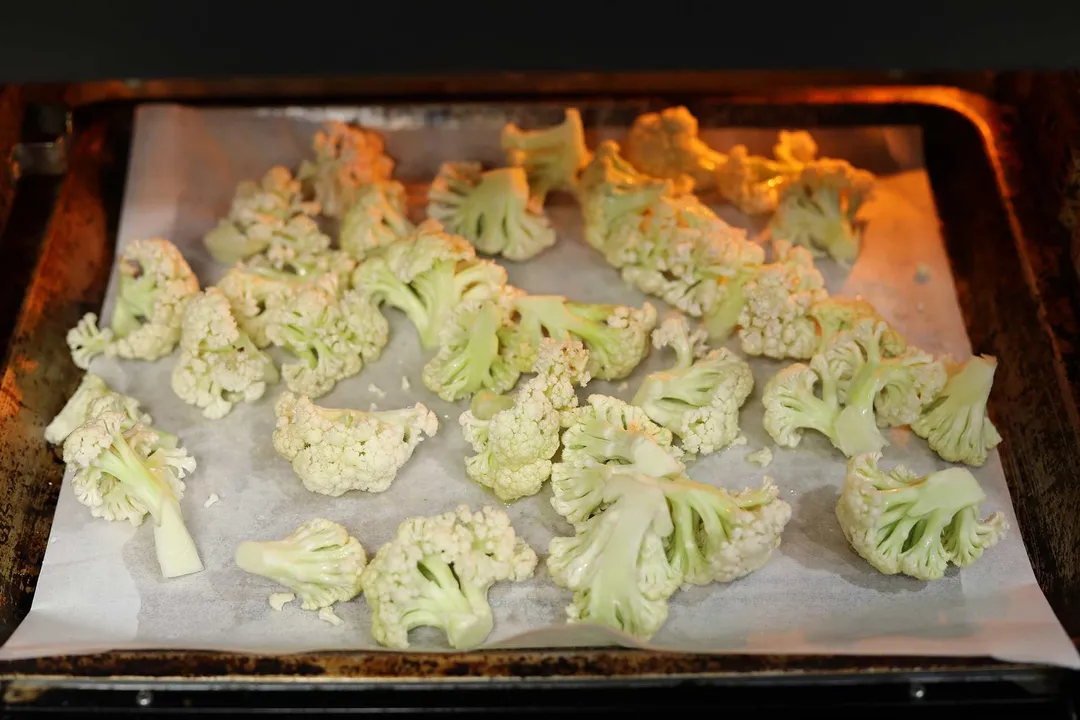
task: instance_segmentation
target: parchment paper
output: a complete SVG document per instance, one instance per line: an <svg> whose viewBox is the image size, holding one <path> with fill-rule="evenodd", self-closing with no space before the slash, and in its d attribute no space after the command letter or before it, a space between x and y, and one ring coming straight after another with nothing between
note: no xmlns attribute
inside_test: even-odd
<svg viewBox="0 0 1080 720"><path fill-rule="evenodd" d="M0 652L0 659L132 648L210 649L261 652L378 648L370 633L370 612L362 597L335 607L344 624L335 628L293 603L276 613L267 604L268 593L282 589L236 568L232 554L242 539L278 539L312 516L343 522L372 555L406 516L499 502L464 476L462 459L468 451L456 419L466 403L446 404L425 389L419 375L426 357L405 317L389 310L393 336L382 358L317 402L328 406L393 408L422 401L437 412L443 425L436 437L423 442L387 493L373 495L355 492L337 499L309 493L272 448L273 407L280 385L254 405L240 405L224 419L210 422L172 395L168 381L176 356L156 363L98 360L92 367L117 389L139 398L160 427L176 432L200 464L188 483L182 507L207 569L198 575L163 581L156 565L150 528L94 519L63 486L31 613ZM988 497L983 511L1004 511L1013 531L974 566L933 583L879 574L849 549L833 514L845 462L823 437L810 432L796 451L774 449L775 461L764 470L745 462L745 454L771 443L761 426L760 388L784 363L752 360L757 386L740 419L747 441L690 467L693 478L738 489L772 475L795 512L779 549L764 568L739 582L680 590L671 600L670 620L649 644L653 648L718 653L754 653L974 655L1078 667L1078 656L1037 586L1020 537L997 453L976 474ZM205 286L222 274L199 240L226 211L236 184L278 163L295 167L308 153L312 132L330 114L380 128L422 212L423 187L443 159L501 160L497 139L504 113L355 110L202 110L172 106L146 106L139 110L118 243L137 237L166 236L181 248ZM831 292L864 295L916 345L963 359L970 354L915 129L815 131L824 153L847 158L881 177L863 252L850 274L827 260L819 263ZM505 263L512 283L535 293L559 293L587 301L639 304L647 298L628 287L582 240L579 209L567 198L548 208L560 236L556 247L528 263ZM496 585L490 595L496 621L488 646L528 648L638 643L602 628L563 624L570 593L552 584L541 562L533 580ZM543 556L550 538L571 529L550 507L547 486L540 494L506 507L519 533ZM945 467L920 438L892 430L884 463L903 462L921 474ZM758 152L769 150L775 131L705 131L705 139L721 149L742 141ZM629 398L644 375L671 361L654 352L625 386L594 381L586 390ZM440 634L422 629L412 635L413 649L446 649ZM725 219L746 226L746 218L720 207ZM927 283L914 279L920 263L931 270ZM619 137L615 129L589 135ZM211 492L221 501L203 508ZM111 312L113 284L103 314Z"/></svg>

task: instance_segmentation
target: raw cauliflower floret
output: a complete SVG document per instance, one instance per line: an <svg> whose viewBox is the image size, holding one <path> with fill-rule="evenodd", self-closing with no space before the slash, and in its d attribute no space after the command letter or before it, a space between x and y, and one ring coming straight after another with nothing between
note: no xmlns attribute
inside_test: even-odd
<svg viewBox="0 0 1080 720"><path fill-rule="evenodd" d="M401 468L411 457L417 445L426 437L433 436L438 428L437 416L419 403L410 408L378 412L323 408L312 403L308 397L284 391L275 406L277 427L273 435L273 443L277 452L292 463L293 468L309 491L335 497L351 490L382 492L388 488Z"/></svg>
<svg viewBox="0 0 1080 720"><path fill-rule="evenodd" d="M237 565L246 572L262 576L289 588L297 594L304 609L317 610L350 600L361 592L360 578L367 563L367 557L363 547L342 525L322 518L316 518L305 522L282 540L270 541L244 541L238 547L234 557Z"/></svg>
<svg viewBox="0 0 1080 720"><path fill-rule="evenodd" d="M179 251L172 243L160 238L136 239L126 245L118 263L119 282L116 300L109 329L98 329L96 313L87 313L66 336L74 364L83 369L88 368L91 359L98 354L153 361L170 354L179 340L181 320L186 302L199 291L198 280Z"/></svg>
<svg viewBox="0 0 1080 720"><path fill-rule="evenodd" d="M815 302L806 313L815 321L817 327L818 345L817 352L824 351L837 335L843 331L852 329L858 322L869 319L878 322L887 322L868 301L858 298L829 297ZM888 358L902 354L906 348L906 340L894 329L889 326L882 338L882 351Z"/></svg>
<svg viewBox="0 0 1080 720"><path fill-rule="evenodd" d="M724 348L705 351L702 345L705 333L701 330L692 333L685 317L676 315L664 321L652 336L654 348L672 347L676 356L675 366L652 374L645 379L631 402L641 407L650 418L679 437L682 449L688 453L711 454L729 445L739 434L739 410L753 388L753 379L748 363Z"/></svg>
<svg viewBox="0 0 1080 720"><path fill-rule="evenodd" d="M820 347L817 322L809 315L811 306L827 297L823 278L814 266L812 255L805 248L792 246L786 242L774 241L777 258L775 262L757 268L752 277L742 288L744 302L738 318L738 334L743 352L749 355L781 359L785 358L804 359L811 357Z"/></svg>
<svg viewBox="0 0 1080 720"><path fill-rule="evenodd" d="M508 165L525 169L530 193L541 205L549 192L555 190L573 191L576 187L578 172L589 162L590 154L585 143L583 126L579 111L575 108L566 108L564 122L556 126L537 130L522 130L512 122L503 127L500 143L507 157Z"/></svg>
<svg viewBox="0 0 1080 720"><path fill-rule="evenodd" d="M134 423L124 414L117 412L93 412L90 420L73 431L65 440L63 455L69 470L73 471L72 486L77 500L90 509L92 515L112 521L127 521L136 526L141 525L147 514L152 516L156 554L163 577L172 578L201 571L204 567L184 522L179 502L184 490L183 478L195 469L196 463L182 448L176 448L174 436L164 438L152 429ZM109 401L113 398L102 398L95 402Z"/></svg>
<svg viewBox="0 0 1080 720"><path fill-rule="evenodd" d="M540 349L532 378L512 398L481 392L475 396L469 409L459 417L465 437L477 454L466 459L466 473L470 479L492 490L501 500L509 502L538 493L551 474L551 459L558 450L562 413L578 405L575 386L586 386L590 378L586 368L588 355L581 343L574 341L556 342L546 338Z"/></svg>
<svg viewBox="0 0 1080 720"><path fill-rule="evenodd" d="M722 154L712 149L698 137L698 121L685 106L676 106L659 112L641 114L635 119L626 142L626 158L637 168L650 176L675 180L685 175L693 178L695 191L706 191L715 187L717 171L725 165L728 159Z"/></svg>
<svg viewBox="0 0 1080 720"><path fill-rule="evenodd" d="M430 517L411 517L400 524L393 539L378 551L361 578L364 596L372 611L372 634L381 645L399 649L408 648L408 631L421 626L434 627L444 632L451 647L459 650L479 646L491 632L495 621L486 594L495 582L524 580L532 575L537 562L537 555L515 532L505 511L487 506L475 512L463 504L457 510Z"/></svg>
<svg viewBox="0 0 1080 720"><path fill-rule="evenodd" d="M111 398L116 401L100 407L106 407L111 411L119 412L124 415L133 423L148 426L152 424L152 418L142 410L139 401L109 388L103 379L92 373L86 372L75 391L58 414L54 417L45 430L44 435L46 441L54 445L63 443L71 432L92 418L92 409L97 401L102 398Z"/></svg>
<svg viewBox="0 0 1080 720"><path fill-rule="evenodd" d="M745 213L753 215L771 212L777 209L783 191L802 170L808 164L815 162L817 146L810 134L804 131L781 131L774 149L775 160L759 156L751 156L743 144L732 147L726 157L726 162L718 168L716 183L721 195Z"/></svg>
<svg viewBox="0 0 1080 720"><path fill-rule="evenodd" d="M358 261L363 261L370 253L407 237L416 229L406 216L406 198L404 185L396 181L387 181L364 186L358 191L356 200L342 219L339 234L339 247Z"/></svg>
<svg viewBox="0 0 1080 720"><path fill-rule="evenodd" d="M950 462L962 462L976 467L985 463L988 451L998 445L1002 438L987 415L987 404L998 362L993 356L983 355L973 357L963 364L950 363L947 368L948 379L944 387L931 402L923 408L920 416L910 424L915 434L928 440L930 447L944 459Z"/></svg>
<svg viewBox="0 0 1080 720"><path fill-rule="evenodd" d="M555 233L538 202L531 199L525 170L520 167L501 168L484 172L478 162L443 163L429 190L428 216L443 223L447 230L465 237L481 252L519 261L534 257L555 243Z"/></svg>
<svg viewBox="0 0 1080 720"><path fill-rule="evenodd" d="M268 383L275 383L278 379L277 369L269 355L257 348L247 335L241 331L232 315L228 299L214 286L189 301L183 318L180 357L171 376L171 388L181 400L202 409L204 416L210 419L222 418L239 402L253 402L262 397Z"/></svg>
<svg viewBox="0 0 1080 720"><path fill-rule="evenodd" d="M1008 529L1004 516L998 512L983 520L979 520L978 509L986 497L973 475L965 468L950 468L921 477L900 465L887 472L878 467L881 453L873 452L849 459L836 515L845 535L854 550L884 575L901 573L923 580L941 579L950 563L963 568L971 564L1003 537Z"/></svg>
<svg viewBox="0 0 1080 720"><path fill-rule="evenodd" d="M286 385L294 392L316 398L328 393L338 381L359 373L365 363L377 359L388 341L389 328L387 320L368 298L356 291L346 291L340 298L317 283L303 287L274 309L265 333L274 345L285 348L297 358L297 362L283 364L281 371Z"/></svg>
<svg viewBox="0 0 1080 720"><path fill-rule="evenodd" d="M218 225L204 236L203 242L213 257L220 262L230 265L265 251L283 234L291 219L299 215L317 216L321 209L317 203L303 201L300 183L286 167L274 166L257 182L246 180L238 185L227 216L219 221Z"/></svg>
<svg viewBox="0 0 1080 720"><path fill-rule="evenodd" d="M395 162L385 154L383 140L376 132L337 121L329 121L313 138L314 160L305 160L300 166L298 178L320 204L324 213L330 217L342 218L355 201L362 187L391 179Z"/></svg>
<svg viewBox="0 0 1080 720"><path fill-rule="evenodd" d="M318 285L336 295L342 287L337 276L330 273L318 273L303 276L239 263L225 274L216 286L228 298L233 315L242 331L248 335L258 348L268 347L271 342L265 330L273 317L273 311L293 296L298 290L311 285Z"/></svg>
<svg viewBox="0 0 1080 720"><path fill-rule="evenodd" d="M634 471L657 477L663 477L683 472L684 467L681 461L682 451L672 445L673 437L671 432L652 421L641 408L613 397L595 394L587 397L587 404L564 413L561 463L578 467L588 467L606 464L615 464L627 471Z"/></svg>

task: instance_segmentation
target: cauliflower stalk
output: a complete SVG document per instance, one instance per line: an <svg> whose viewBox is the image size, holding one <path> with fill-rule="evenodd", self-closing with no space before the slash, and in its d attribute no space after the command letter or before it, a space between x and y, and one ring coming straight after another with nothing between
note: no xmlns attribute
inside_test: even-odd
<svg viewBox="0 0 1080 720"><path fill-rule="evenodd" d="M355 201L342 219L339 232L339 242L341 249L358 261L362 261L375 250L407 238L415 228L406 215L406 199L404 186L395 180L370 184L359 189Z"/></svg>
<svg viewBox="0 0 1080 720"><path fill-rule="evenodd" d="M515 533L505 512L490 506L475 512L463 504L455 510L431 517L412 517L400 524L393 539L378 551L361 578L364 596L372 610L372 633L381 645L399 649L408 648L408 631L424 625L444 631L451 647L459 650L479 646L490 633L495 622L487 597L488 591L495 582L524 580L532 575L537 561L536 553Z"/></svg>
<svg viewBox="0 0 1080 720"><path fill-rule="evenodd" d="M194 543L184 523L179 501L184 489L183 477L195 469L195 461L181 449L169 447L155 431L133 423L125 414L104 411L73 431L64 442L64 461L74 473L72 482L77 500L91 509L92 515L114 521L127 520L138 527L148 513L153 518L156 555L163 577L172 578L199 572L204 568Z"/></svg>
<svg viewBox="0 0 1080 720"><path fill-rule="evenodd" d="M171 353L179 340L181 321L185 305L189 298L199 291L198 280L177 248L165 239L133 239L124 249L118 264L118 290L109 329L98 329L96 313L87 313L66 336L74 364L85 370L93 357L103 353L108 356L154 361Z"/></svg>
<svg viewBox="0 0 1080 720"><path fill-rule="evenodd" d="M589 162L590 154L585 143L583 126L580 114L577 108L566 108L563 122L555 126L538 130L523 130L514 124L507 124L502 131L500 141L510 166L525 168L530 193L541 205L549 192L558 190L573 191L576 187L578 172Z"/></svg>
<svg viewBox="0 0 1080 720"><path fill-rule="evenodd" d="M341 219L356 200L359 193L364 186L391 179L395 162L385 154L383 140L376 132L337 121L329 121L313 138L314 160L304 160L297 175L307 191L318 201L326 215Z"/></svg>
<svg viewBox="0 0 1080 720"><path fill-rule="evenodd" d="M440 333L449 325L455 311L465 301L491 298L501 292L506 282L506 271L497 264L476 258L474 249L461 237L447 234L440 223L429 219L417 227L414 233L405 240L388 246L359 265L353 277L353 286L377 305L385 303L402 311L418 330L422 347L430 350L438 346Z"/></svg>
<svg viewBox="0 0 1080 720"><path fill-rule="evenodd" d="M142 411L140 404L136 399L114 391L97 375L86 372L75 391L58 414L54 417L45 430L44 437L47 442L54 445L63 443L74 430L92 418L92 410L96 407L114 408L127 417L130 422L149 426L152 422L152 418ZM103 398L114 400L104 405L94 403Z"/></svg>
<svg viewBox="0 0 1080 720"><path fill-rule="evenodd" d="M238 547L235 554L236 564L246 572L267 578L292 590L299 598L304 609L317 610L350 600L361 592L360 577L367 563L367 556L361 544L340 524L321 518L315 518L304 523L282 540L256 542L244 541Z"/></svg>
<svg viewBox="0 0 1080 720"><path fill-rule="evenodd" d="M738 416L740 408L752 391L753 379L748 363L723 348L701 353L705 332L700 330L692 333L685 317L676 315L664 321L652 335L654 347L672 347L676 356L675 365L667 370L651 374L643 381L631 404L640 406L651 419L680 438L682 449L688 453L710 454L728 446L739 434Z"/></svg>
<svg viewBox="0 0 1080 720"><path fill-rule="evenodd" d="M961 364L949 364L948 379L943 389L922 411L921 415L911 423L912 430L919 436L928 440L930 447L944 459L950 462L961 462L978 467L985 463L988 451L998 445L1002 439L987 414L987 404L998 362L993 356L983 355L974 357Z"/></svg>
<svg viewBox="0 0 1080 720"><path fill-rule="evenodd" d="M647 302L639 309L626 306L572 302L563 296L522 294L514 299L516 317L515 342L520 351L519 361L522 372L528 371L536 361L536 353L545 336L560 341L574 339L581 340L588 351L588 369L592 377L604 380L617 380L627 377L648 353L648 336L656 323L656 310Z"/></svg>
<svg viewBox="0 0 1080 720"><path fill-rule="evenodd" d="M351 490L360 490L373 493L385 491L424 438L433 436L438 428L437 416L420 403L410 408L377 412L318 407L306 397L284 392L276 403L277 426L273 434L273 444L276 451L289 461L306 488L312 492L337 497Z"/></svg>
<svg viewBox="0 0 1080 720"><path fill-rule="evenodd" d="M556 236L539 203L530 199L526 170L520 167L500 168L483 173L480 163L471 162L443 163L429 190L428 216L444 224L449 231L464 236L481 252L520 261L533 257L555 244Z"/></svg>
<svg viewBox="0 0 1080 720"><path fill-rule="evenodd" d="M267 250L277 239L287 243L291 241L286 232L292 219L300 215L317 216L321 209L317 203L303 201L300 183L286 167L274 166L258 182L244 181L238 185L227 216L219 221L218 225L204 236L203 242L216 261L230 265Z"/></svg>
<svg viewBox="0 0 1080 720"><path fill-rule="evenodd" d="M286 385L294 392L317 398L329 392L338 381L359 373L364 363L376 360L388 341L389 329L387 320L368 298L356 291L347 291L339 297L320 284L312 284L303 287L274 308L266 329L266 335L274 345L285 348L297 358L297 362L283 364L281 371Z"/></svg>
<svg viewBox="0 0 1080 720"><path fill-rule="evenodd" d="M699 128L697 119L684 106L668 107L664 111L641 114L636 118L630 130L626 145L626 157L634 166L650 176L675 180L684 175L693 178L695 190L706 191L715 187L717 171L728 162L724 155L712 149L698 137Z"/></svg>
<svg viewBox="0 0 1080 720"><path fill-rule="evenodd" d="M857 213L873 191L874 177L868 172L856 169L844 160L821 159L806 166L784 190L769 227L771 235L806 247L819 254L827 254L836 261L849 264L855 261L860 250L862 233Z"/></svg>
<svg viewBox="0 0 1080 720"><path fill-rule="evenodd" d="M492 490L501 500L509 502L537 493L551 474L551 459L559 449L559 433L563 413L578 404L574 386L585 386L590 378L586 369L587 355L581 343L574 341L559 343L546 338L540 349L532 378L511 399L485 391L474 396L471 407L458 418L466 439L477 454L466 459L466 473L470 479Z"/></svg>
<svg viewBox="0 0 1080 720"><path fill-rule="evenodd" d="M998 542L1008 529L1003 514L995 513L983 520L979 520L978 507L987 498L976 480L968 469L954 467L921 477L900 465L887 472L878 467L881 453L873 452L849 459L836 515L846 537L854 550L881 573L888 574L902 573L923 580L941 579L950 563L963 568L979 559L985 550Z"/></svg>
<svg viewBox="0 0 1080 720"><path fill-rule="evenodd" d="M240 330L231 312L228 300L220 290L211 286L188 302L182 325L180 357L172 372L171 385L174 392L184 402L201 408L205 417L215 419L224 417L238 401L253 402L262 397L268 383L278 382L278 372L271 358L255 346L248 336Z"/></svg>

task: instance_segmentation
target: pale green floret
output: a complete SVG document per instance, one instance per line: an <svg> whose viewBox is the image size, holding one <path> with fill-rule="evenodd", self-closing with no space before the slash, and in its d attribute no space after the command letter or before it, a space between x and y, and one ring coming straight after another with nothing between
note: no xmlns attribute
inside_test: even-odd
<svg viewBox="0 0 1080 720"><path fill-rule="evenodd" d="M874 177L869 172L855 169L847 161L823 159L804 167L799 175L785 188L770 224L770 231L773 237L804 246L819 254L827 254L838 262L853 263L857 257L861 246L862 234L857 214L871 193L874 185Z"/></svg>
<svg viewBox="0 0 1080 720"><path fill-rule="evenodd" d="M111 390L102 378L92 373L86 372L79 385L62 409L46 428L44 434L45 440L51 444L61 444L78 427L91 419L91 407L99 398L114 397L118 402L116 411L126 415L131 422L149 426L152 422L151 417L142 411L139 403L136 399Z"/></svg>
<svg viewBox="0 0 1080 720"><path fill-rule="evenodd" d="M435 434L438 428L438 418L421 403L409 408L378 412L324 408L313 404L307 397L284 392L275 404L277 426L273 435L274 449L290 463L308 491L336 497L353 490L377 493L386 490L422 440Z"/></svg>
<svg viewBox="0 0 1080 720"><path fill-rule="evenodd" d="M813 305L827 298L823 276L814 268L813 257L805 248L792 246L784 241L774 241L776 256L774 262L757 268L742 288L743 303L737 316L738 334L743 352L749 355L776 358L807 359L819 350L817 323L808 315Z"/></svg>
<svg viewBox="0 0 1080 720"><path fill-rule="evenodd" d="M278 372L270 356L256 347L247 335L240 330L231 312L228 298L214 286L190 300L183 319L180 357L172 372L171 385L174 392L184 402L201 408L205 417L215 419L224 417L237 402L254 402L262 397L268 383L278 382Z"/></svg>
<svg viewBox="0 0 1080 720"><path fill-rule="evenodd" d="M874 452L849 459L836 515L847 539L855 551L879 571L886 574L902 573L923 580L936 580L943 576L949 563L963 567L972 563L1004 536L1008 526L1000 512L979 521L978 507L986 498L973 474L963 468L952 468L920 477L902 466L897 466L887 473L879 468L880 453Z"/></svg>
<svg viewBox="0 0 1080 720"><path fill-rule="evenodd" d="M535 362L536 352L545 336L559 341L575 339L583 342L589 354L589 372L593 377L603 380L617 380L627 377L646 356L649 348L649 334L656 324L656 310L651 304L645 302L640 309L627 306L573 302L562 296L522 295L513 299L517 317L515 336L519 348L523 348L519 358L519 369L526 373Z"/></svg>
<svg viewBox="0 0 1080 720"><path fill-rule="evenodd" d="M358 192L356 201L345 215L341 223L339 234L339 247L358 261L362 261L375 250L406 238L415 230L414 225L406 218L406 201L404 185L396 181L388 181L363 187Z"/></svg>
<svg viewBox="0 0 1080 720"><path fill-rule="evenodd" d="M466 439L477 454L466 459L466 473L470 479L492 490L501 500L509 502L537 493L551 474L552 459L559 448L559 435L563 413L578 405L574 387L586 385L590 379L586 370L587 356L583 346L577 342L558 343L548 339L541 346L533 377L510 399L483 391L476 395L470 408L458 418Z"/></svg>
<svg viewBox="0 0 1080 720"><path fill-rule="evenodd" d="M67 342L72 352L72 359L79 368L86 369L94 356L103 353L107 356L154 361L171 353L179 340L182 315L187 300L199 291L198 280L177 248L165 239L135 239L127 244L118 263L118 290L109 329L99 330L95 313L87 313L67 335Z"/></svg>
<svg viewBox="0 0 1080 720"><path fill-rule="evenodd" d="M588 467L600 464L614 464L622 466L624 470L660 477L681 473L684 467L681 461L682 451L672 446L672 433L649 419L642 408L624 402L616 398L602 395L590 395L586 405L564 413L563 424L566 429L562 437L562 462L573 466Z"/></svg>
<svg viewBox="0 0 1080 720"><path fill-rule="evenodd" d="M77 500L91 509L92 515L114 521L127 520L138 527L148 513L153 519L156 554L163 577L172 578L201 571L203 566L193 541L184 524L179 502L185 487L181 479L195 468L195 461L180 450L163 446L157 432L134 424L122 413L104 412L73 431L64 442L64 461L74 473L72 482Z"/></svg>
<svg viewBox="0 0 1080 720"><path fill-rule="evenodd" d="M870 303L859 298L830 297L813 302L806 314L817 324L817 352L822 352L840 332L851 329L861 320L869 319L879 322L886 322ZM901 354L906 350L906 341L900 334L890 327L881 338L882 352L890 358Z"/></svg>
<svg viewBox="0 0 1080 720"><path fill-rule="evenodd" d="M763 426L776 443L783 447L794 448L800 443L804 429L813 429L827 436L836 444L833 423L840 410L838 391L838 379L830 370L825 354L816 354L808 364L798 363L787 366L769 380L764 388L762 400L764 407ZM820 384L820 398L817 390Z"/></svg>
<svg viewBox="0 0 1080 720"><path fill-rule="evenodd" d="M988 451L998 445L1002 439L987 414L987 404L998 362L995 357L984 355L974 357L962 364L950 367L948 380L942 390L925 408L920 416L911 425L913 431L928 441L931 448L948 462L961 462L978 467L985 463Z"/></svg>
<svg viewBox="0 0 1080 720"><path fill-rule="evenodd" d="M675 365L669 369L651 374L646 378L633 398L633 404L641 407L650 418L679 437L682 449L691 454L709 454L728 446L739 434L738 413L753 388L753 376L747 363L724 348L712 350L701 355L704 331L691 332L686 317L675 315L662 323L652 336L656 348L671 347L676 355Z"/></svg>
<svg viewBox="0 0 1080 720"><path fill-rule="evenodd" d="M389 180L394 170L394 161L385 154L383 140L376 132L338 121L329 121L313 137L312 148L315 154L314 160L305 160L301 165L297 176L308 194L313 196L327 216L340 219L345 215L365 186Z"/></svg>
<svg viewBox="0 0 1080 720"><path fill-rule="evenodd" d="M699 127L697 119L684 106L668 107L661 112L645 113L638 116L631 127L626 144L626 157L635 167L654 177L676 179L684 175L693 178L695 190L705 191L715 187L717 171L726 164L726 157L708 146L698 137Z"/></svg>
<svg viewBox="0 0 1080 720"><path fill-rule="evenodd" d="M355 291L346 291L340 298L316 283L301 288L273 310L265 332L274 345L285 348L297 358L297 362L283 364L281 373L286 385L294 392L317 398L329 392L337 382L359 373L365 362L372 362L379 357L388 340L389 328L387 320L368 298Z"/></svg>
<svg viewBox="0 0 1080 720"><path fill-rule="evenodd" d="M511 260L527 260L555 244L556 236L539 203L531 200L525 170L519 167L500 168L483 173L478 162L443 163L429 190L428 216L444 224L449 231L464 236L482 253L501 255Z"/></svg>
<svg viewBox="0 0 1080 720"><path fill-rule="evenodd" d="M547 570L556 584L574 592L566 613L570 622L589 622L616 629L638 638L648 639L665 623L668 616L668 599L682 584L682 576L670 563L665 552L665 542L673 533L674 527L662 489L648 477L620 473L612 475L603 486L602 495L603 511L580 524L574 537L553 537L548 546Z"/></svg>
<svg viewBox="0 0 1080 720"><path fill-rule="evenodd" d="M281 541L245 541L239 545L235 554L235 562L244 571L267 578L294 591L300 599L304 609L317 610L350 600L361 592L361 575L367 563L367 556L361 544L340 524L321 518L315 518L304 523Z"/></svg>
<svg viewBox="0 0 1080 720"><path fill-rule="evenodd" d="M273 317L273 310L281 306L299 290L313 285L317 285L336 295L342 287L338 277L331 273L317 273L305 276L239 263L224 275L216 286L228 298L233 315L242 331L247 334L258 348L264 348L272 344L266 333L267 327Z"/></svg>
<svg viewBox="0 0 1080 720"><path fill-rule="evenodd" d="M508 392L517 381L521 374L512 341L512 307L502 297L479 301L473 300L463 302L451 318L450 323L441 333L439 350L423 369L422 378L426 387L448 402L453 402L484 389L497 393Z"/></svg>
<svg viewBox="0 0 1080 720"><path fill-rule="evenodd" d="M422 347L430 350L438 346L440 335L449 324L458 307L466 300L482 300L494 297L502 291L506 281L506 271L497 264L476 258L474 249L464 238L446 233L440 223L429 219L417 227L414 233L404 240L387 246L359 265L353 276L353 287L379 305L385 303L402 311L418 330Z"/></svg>
<svg viewBox="0 0 1080 720"><path fill-rule="evenodd" d="M579 111L575 108L566 108L564 121L558 125L540 130L522 130L512 123L505 126L502 131L500 141L509 165L525 169L531 194L542 202L550 191L557 190L573 191L577 186L577 173L589 162L590 154L585 143L583 126Z"/></svg>
<svg viewBox="0 0 1080 720"><path fill-rule="evenodd" d="M292 218L298 215L317 216L321 209L317 203L303 201L300 182L294 179L290 171L282 166L274 166L258 182L247 180L238 185L227 216L219 221L218 225L203 237L204 244L217 261L230 265L267 250L282 233Z"/></svg>
<svg viewBox="0 0 1080 720"><path fill-rule="evenodd" d="M462 504L457 510L430 517L411 517L399 525L395 537L378 551L361 578L364 596L372 610L372 634L381 645L399 649L408 648L408 631L421 626L433 627L445 632L451 648L468 649L480 645L491 632L495 621L486 594L495 582L524 580L532 575L537 561L536 553L515 533L505 512L489 506L475 512Z"/></svg>

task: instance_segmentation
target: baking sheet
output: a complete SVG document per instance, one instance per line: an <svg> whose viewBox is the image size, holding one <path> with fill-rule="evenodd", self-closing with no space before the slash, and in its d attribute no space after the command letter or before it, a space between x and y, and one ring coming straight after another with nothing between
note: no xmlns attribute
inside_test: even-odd
<svg viewBox="0 0 1080 720"><path fill-rule="evenodd" d="M462 459L469 451L456 420L466 403L446 404L425 389L419 375L425 358L405 317L390 310L391 340L382 358L317 402L328 406L393 408L422 401L440 415L440 433L422 443L388 492L331 498L307 492L271 444L277 386L256 404L239 406L223 420L209 421L173 396L168 383L175 357L154 364L98 358L92 368L115 388L139 398L159 426L177 433L200 465L188 480L183 509L207 569L197 575L166 581L160 578L149 529L93 519L64 482L31 612L0 652L0 659L124 649L209 649L267 653L374 648L368 607L362 598L335 607L344 624L334 628L293 603L275 613L266 598L280 587L239 570L231 559L240 540L281 538L312 516L343 522L372 555L408 514L434 514L467 502L474 507L499 501L465 478ZM699 461L688 469L693 478L739 490L770 474L795 512L780 547L766 567L739 582L689 588L672 596L670 619L647 645L656 649L727 653L967 655L1080 667L1080 659L1036 585L1019 533L997 453L975 473L989 497L983 511L1002 510L1013 528L1008 537L972 567L933 583L880 575L850 550L833 515L845 462L823 436L809 432L797 451L774 448L775 461L763 470L744 461L748 453L771 443L761 426L760 388L784 363L752 359L756 388L740 419L747 443ZM498 133L507 115L499 108L454 111L355 109L199 109L164 105L139 108L119 238L166 236L180 247L205 286L225 272L202 247L200 237L224 215L237 182L258 177L273 163L295 167L308 153L311 135L325 117L355 120L384 131L388 148L421 213L423 186L443 159L476 159L499 164ZM821 261L830 292L865 296L914 343L934 353L970 354L915 128L815 131L823 153L847 158L881 176L877 197L865 210L870 221L863 253L851 272ZM489 594L496 620L488 647L526 648L642 644L607 629L563 623L570 593L551 583L541 562L533 579L520 583L500 583ZM556 247L528 263L504 262L513 284L535 293L560 293L585 301L639 304L648 298L628 287L583 241L577 205L564 197L548 208L560 238ZM549 539L571 529L550 507L547 486L540 494L506 507L519 533L544 557ZM893 429L884 463L902 462L922 474L947 466L918 437ZM704 131L703 138L721 149L739 141L762 153L776 137L773 130ZM629 399L641 378L671 360L654 352L627 385L594 382L585 390ZM411 635L413 650L445 650L440 634L422 628ZM717 208L727 220L747 227L747 220L729 208ZM589 141L622 135L620 129L591 131ZM925 283L914 279L920 263L931 271ZM103 315L109 317L115 284L114 273ZM212 492L221 500L204 508Z"/></svg>

